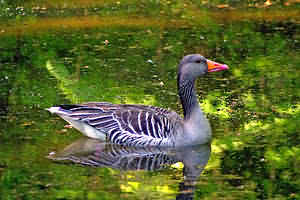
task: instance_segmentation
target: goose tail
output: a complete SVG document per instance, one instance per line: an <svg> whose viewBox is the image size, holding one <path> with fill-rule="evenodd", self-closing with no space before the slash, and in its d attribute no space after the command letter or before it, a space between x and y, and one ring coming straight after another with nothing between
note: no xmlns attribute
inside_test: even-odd
<svg viewBox="0 0 300 200"><path fill-rule="evenodd" d="M67 115L68 114L68 110L62 109L61 107L57 106L48 108L44 109L46 110L53 114L54 113L60 115Z"/></svg>

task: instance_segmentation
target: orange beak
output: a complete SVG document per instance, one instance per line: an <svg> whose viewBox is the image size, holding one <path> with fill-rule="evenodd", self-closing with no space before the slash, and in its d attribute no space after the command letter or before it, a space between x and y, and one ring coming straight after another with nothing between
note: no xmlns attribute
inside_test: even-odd
<svg viewBox="0 0 300 200"><path fill-rule="evenodd" d="M208 68L208 72L215 72L229 69L229 67L225 64L221 64L207 59Z"/></svg>

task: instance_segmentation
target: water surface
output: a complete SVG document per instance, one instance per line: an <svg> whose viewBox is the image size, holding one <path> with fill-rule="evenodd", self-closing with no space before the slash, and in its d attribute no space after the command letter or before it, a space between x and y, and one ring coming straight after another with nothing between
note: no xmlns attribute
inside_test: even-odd
<svg viewBox="0 0 300 200"><path fill-rule="evenodd" d="M225 4L216 0L210 3L189 1L148 1L106 1L68 1L64 3L43 1L9 2L4 0L0 4L0 156L0 199L172 199L190 197L197 199L300 199L300 176L298 167L300 160L300 138L299 134L300 108L299 5L293 1L275 2L269 6L260 1L247 4L230 1ZM196 85L202 107L210 120L213 131L213 139L210 156L202 163L196 179L186 184L185 173L189 163L175 157L178 152L171 151L171 157L164 151L154 155L149 152L151 158L169 158L168 163L161 162L163 167L151 170L105 166L92 167L72 162L55 162L47 158L48 154L56 155L78 140L85 140L80 133L67 127L64 121L44 110L52 105L93 101L107 101L115 103L133 103L151 105L172 109L183 114L177 95L176 80L178 62L185 54L199 53L212 60L229 65L229 71L210 74L198 80ZM183 151L187 156L194 154ZM195 162L200 156L190 160ZM96 143L96 149L102 143ZM90 155L84 152L83 157Z"/></svg>

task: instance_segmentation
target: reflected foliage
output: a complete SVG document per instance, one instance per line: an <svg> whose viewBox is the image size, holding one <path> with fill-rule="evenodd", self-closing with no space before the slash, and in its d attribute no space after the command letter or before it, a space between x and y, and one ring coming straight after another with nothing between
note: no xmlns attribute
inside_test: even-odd
<svg viewBox="0 0 300 200"><path fill-rule="evenodd" d="M91 167L106 167L114 169L118 169L124 171L138 171L142 170L152 172L158 172L170 168L178 169L182 168L183 176L183 180L180 184L178 194L175 199L192 199L194 195L196 182L198 178L208 162L210 155L210 145L201 145L181 148L141 147L131 147L105 143L93 139L81 138L66 147L57 153L53 152L47 157L59 163L74 163ZM169 195L174 193L167 182L167 185L163 184L147 186L139 182L128 182L127 184L121 183L121 191L132 192L140 190L148 187L149 191L153 191L146 197L152 199L157 195L162 196Z"/></svg>
<svg viewBox="0 0 300 200"><path fill-rule="evenodd" d="M223 73L209 75L198 80L197 87L200 101L211 122L214 135L212 146L212 155L204 172L195 185L194 198L219 199L300 199L300 176L298 168L300 153L300 135L298 127L300 123L300 70L299 43L300 39L299 14L299 5L293 1L267 1L272 3L268 6L265 1L144 1L75 1L67 0L64 5L59 1L10 1L2 0L0 4L0 126L0 194L2 199L95 199L99 198L110 199L149 197L159 199L174 199L181 187L182 174L177 169L169 169L157 172L138 171L132 172L122 172L116 169L102 168L87 168L70 165L61 165L50 162L45 157L48 153L62 148L80 136L77 131L64 127L64 121L50 115L43 109L56 104L75 103L90 101L107 101L115 103L137 103L170 108L182 114L181 106L178 101L176 84L177 62L183 55L196 52L216 61L227 64L231 69ZM168 191L162 195L151 193L154 189Z"/></svg>

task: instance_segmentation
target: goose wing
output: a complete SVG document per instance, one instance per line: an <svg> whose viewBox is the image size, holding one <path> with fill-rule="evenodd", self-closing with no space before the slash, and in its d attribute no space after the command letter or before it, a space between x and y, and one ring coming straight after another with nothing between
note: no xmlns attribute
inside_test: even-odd
<svg viewBox="0 0 300 200"><path fill-rule="evenodd" d="M138 146L152 145L173 146L174 144L174 129L180 118L175 112L160 108L151 106L137 105L132 105L114 104L103 102L94 102L77 105L61 105L59 108L59 112L55 112L72 124L72 121L84 123L92 127L105 135L105 139L113 143Z"/></svg>

